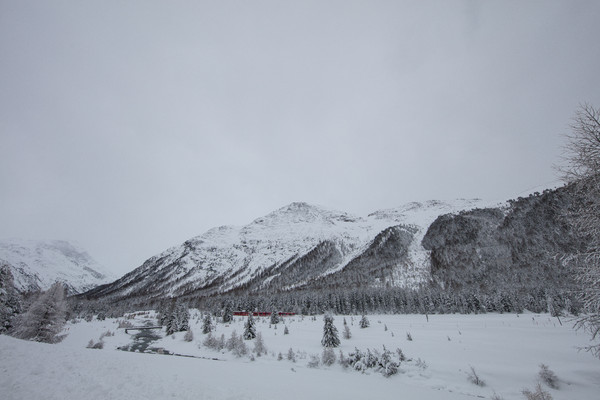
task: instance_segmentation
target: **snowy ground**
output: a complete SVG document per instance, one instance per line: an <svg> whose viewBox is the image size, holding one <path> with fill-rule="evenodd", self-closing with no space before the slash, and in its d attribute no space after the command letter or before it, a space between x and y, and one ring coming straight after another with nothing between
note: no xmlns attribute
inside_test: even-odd
<svg viewBox="0 0 600 400"><path fill-rule="evenodd" d="M568 321L562 327L556 319L543 314L431 315L428 322L423 315L391 315L369 316L371 326L365 329L358 327L359 317L345 316L353 335L351 339L342 341L341 349L346 355L357 347L362 350L387 348L393 350L400 348L411 361L402 363L399 374L387 379L375 371L364 374L339 366L309 368L307 364L312 354L321 354L322 317L286 317L277 328L269 327L269 318L258 318L258 331L262 333L269 353L252 361L248 357L236 358L232 353L212 351L201 344L204 339L198 313L193 310L191 324L195 337L192 343L184 342L182 333L160 339L152 345L177 353L220 360L125 352L115 349L131 342L133 334L117 328L117 320L68 323L66 329L67 336L60 344L50 345L23 341L0 335L0 398L5 399L211 399L351 399L356 398L465 399L475 397L490 398L495 394L504 399L523 399L522 388L535 388L540 362L548 365L560 379L560 389L545 388L556 399L600 399L600 361L577 349L588 344L588 335L572 330ZM244 318L237 317L231 325L217 324L215 335L229 337L232 331L243 332ZM115 332L114 336L105 337L103 350L86 349L86 344L107 331ZM466 377L472 365L486 384L483 388L472 384ZM290 346L299 358L294 363L285 359ZM336 315L334 323L342 335L344 317ZM152 319L152 315L140 315L133 320L136 325ZM289 329L289 335L284 335L284 323ZM407 341L407 331L414 340ZM279 351L284 359L278 362Z"/></svg>

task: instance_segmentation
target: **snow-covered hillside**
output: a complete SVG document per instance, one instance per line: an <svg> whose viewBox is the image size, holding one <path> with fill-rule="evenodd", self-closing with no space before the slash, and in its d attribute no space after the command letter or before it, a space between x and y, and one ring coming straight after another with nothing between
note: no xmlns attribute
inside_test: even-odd
<svg viewBox="0 0 600 400"><path fill-rule="evenodd" d="M93 296L113 295L119 297L138 294L164 296L175 296L200 291L204 293L225 292L242 286L263 289L274 279L279 288L299 287L320 278L342 270L354 260L370 248L380 233L393 226L404 235L407 256L392 266L395 286L413 286L427 279L427 253L420 243L428 227L439 215L481 206L481 200L457 200L453 202L432 201L423 203L411 203L398 208L378 211L363 217L300 202L287 205L242 227L224 226L212 229L183 243L149 259L141 266L114 283L95 292ZM326 259L313 262L316 253Z"/></svg>
<svg viewBox="0 0 600 400"><path fill-rule="evenodd" d="M15 287L21 291L47 290L54 282L59 281L63 282L71 292L82 292L115 279L113 275L105 270L105 268L92 259L88 253L80 247L66 241L55 240L49 241L43 241L16 239L0 240L0 261L6 262L10 266L14 279Z"/></svg>

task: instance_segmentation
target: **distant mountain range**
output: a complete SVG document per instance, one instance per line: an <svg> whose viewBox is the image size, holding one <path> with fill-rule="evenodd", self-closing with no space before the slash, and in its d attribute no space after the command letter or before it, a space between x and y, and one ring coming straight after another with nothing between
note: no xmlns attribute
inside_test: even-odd
<svg viewBox="0 0 600 400"><path fill-rule="evenodd" d="M15 288L21 292L35 291L48 289L54 282L59 281L64 283L70 293L80 293L111 281L115 279L114 275L105 270L105 268L92 259L87 252L78 246L68 242L59 240L43 241L16 239L0 240L0 263L8 265L14 278Z"/></svg>
<svg viewBox="0 0 600 400"><path fill-rule="evenodd" d="M300 202L287 205L242 227L224 226L215 228L148 259L143 265L110 284L104 285L85 294L89 298L103 298L120 299L138 297L151 299L187 295L201 296L225 293L242 292L264 293L300 289L314 289L344 285L348 287L416 287L431 280L429 251L422 246L421 242L431 224L438 216L482 206L483 201L462 199L451 202L431 201L422 203L414 202L397 208L377 211L363 217Z"/></svg>

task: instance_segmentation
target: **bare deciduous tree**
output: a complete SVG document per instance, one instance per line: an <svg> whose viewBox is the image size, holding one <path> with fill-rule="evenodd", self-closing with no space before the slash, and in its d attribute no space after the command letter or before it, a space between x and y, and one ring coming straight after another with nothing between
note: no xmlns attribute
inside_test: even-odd
<svg viewBox="0 0 600 400"><path fill-rule="evenodd" d="M589 244L585 250L571 260L576 269L580 292L586 314L579 319L575 327L590 331L593 340L600 338L600 110L588 104L582 104L576 113L571 126L571 133L567 135L567 143L565 147L565 157L566 165L560 168L564 179L570 184L576 192L580 201L569 210L568 217L573 226L582 236L587 238ZM587 347L594 354L600 357L600 343Z"/></svg>

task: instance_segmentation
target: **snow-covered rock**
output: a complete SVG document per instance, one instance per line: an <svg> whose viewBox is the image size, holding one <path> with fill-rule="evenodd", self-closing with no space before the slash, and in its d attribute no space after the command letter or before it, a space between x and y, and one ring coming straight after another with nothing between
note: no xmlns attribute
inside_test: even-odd
<svg viewBox="0 0 600 400"><path fill-rule="evenodd" d="M56 281L63 282L72 293L77 293L85 291L102 284L107 283L114 279L111 273L107 272L103 266L99 264L82 248L66 241L57 240L47 241L16 239L0 240L0 259L10 266L14 279L15 287L20 291L27 291L46 290Z"/></svg>

